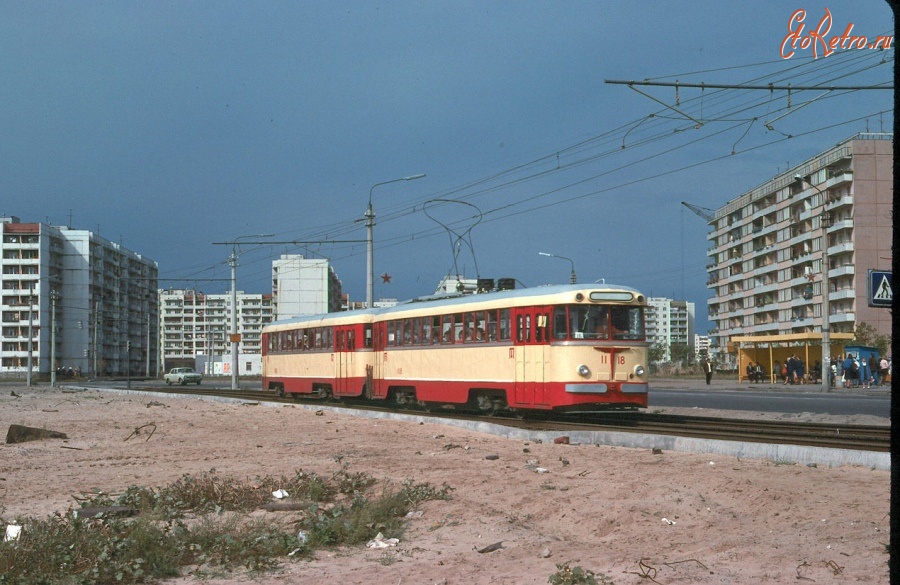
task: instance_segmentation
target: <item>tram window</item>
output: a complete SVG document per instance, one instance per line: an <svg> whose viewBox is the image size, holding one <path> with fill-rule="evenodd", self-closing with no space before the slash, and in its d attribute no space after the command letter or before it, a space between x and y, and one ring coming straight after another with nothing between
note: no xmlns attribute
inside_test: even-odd
<svg viewBox="0 0 900 585"><path fill-rule="evenodd" d="M322 346L322 332L320 328L316 328L314 331L314 347L319 350Z"/></svg>
<svg viewBox="0 0 900 585"><path fill-rule="evenodd" d="M535 322L535 342L544 342L546 339L547 328L549 325L549 316L546 314L536 315Z"/></svg>
<svg viewBox="0 0 900 585"><path fill-rule="evenodd" d="M442 337L441 316L434 316L432 319L432 344L440 344Z"/></svg>
<svg viewBox="0 0 900 585"><path fill-rule="evenodd" d="M499 332L500 330L499 339L503 341L507 341L512 339L511 332L510 309L500 309Z"/></svg>
<svg viewBox="0 0 900 585"><path fill-rule="evenodd" d="M498 314L496 310L487 311L486 336L485 334L486 341L490 341L492 342L497 340L497 316Z"/></svg>
<svg viewBox="0 0 900 585"><path fill-rule="evenodd" d="M325 329L326 335L326 342L325 347L329 349L333 349L334 345L334 327L328 327Z"/></svg>
<svg viewBox="0 0 900 585"><path fill-rule="evenodd" d="M453 317L453 341L456 343L462 343L464 340L464 335L463 326L464 318L463 314L454 314Z"/></svg>
<svg viewBox="0 0 900 585"><path fill-rule="evenodd" d="M554 308L554 314L553 318L554 326L554 339L566 339L568 336L568 332L566 312L566 306L559 306Z"/></svg>
<svg viewBox="0 0 900 585"><path fill-rule="evenodd" d="M477 342L484 342L486 339L486 319L485 312L474 312L474 340Z"/></svg>
<svg viewBox="0 0 900 585"><path fill-rule="evenodd" d="M421 318L414 318L411 320L412 324L412 331L411 340L412 344L417 345L420 343L421 331Z"/></svg>
<svg viewBox="0 0 900 585"><path fill-rule="evenodd" d="M605 306L580 306L569 306L570 330L572 338L577 339L609 339L608 318L608 308Z"/></svg>
<svg viewBox="0 0 900 585"><path fill-rule="evenodd" d="M355 349L355 331L349 329L346 333L346 349L351 351Z"/></svg>
<svg viewBox="0 0 900 585"><path fill-rule="evenodd" d="M474 338L473 323L473 317L471 313L464 313L462 316L462 330L460 335L458 335L458 341L468 343L472 342Z"/></svg>
<svg viewBox="0 0 900 585"><path fill-rule="evenodd" d="M387 327L387 346L394 346L396 343L395 329L396 321L390 321L386 323Z"/></svg>
<svg viewBox="0 0 900 585"><path fill-rule="evenodd" d="M432 344L432 329L433 323L432 318L424 317L420 320L422 320L422 334L421 343L424 345L428 345Z"/></svg>
<svg viewBox="0 0 900 585"><path fill-rule="evenodd" d="M372 347L372 324L366 324L364 328L365 346L368 347Z"/></svg>
<svg viewBox="0 0 900 585"><path fill-rule="evenodd" d="M642 310L640 307L616 306L611 309L612 330L614 339L631 340L638 340L644 338L644 332Z"/></svg>
<svg viewBox="0 0 900 585"><path fill-rule="evenodd" d="M455 338L454 335L454 316L450 315L443 316L442 331L442 343L453 343Z"/></svg>

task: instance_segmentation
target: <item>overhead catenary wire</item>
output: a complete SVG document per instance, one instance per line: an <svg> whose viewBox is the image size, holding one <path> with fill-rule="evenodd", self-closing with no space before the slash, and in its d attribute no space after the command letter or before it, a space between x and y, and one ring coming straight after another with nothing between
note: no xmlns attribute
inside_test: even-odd
<svg viewBox="0 0 900 585"><path fill-rule="evenodd" d="M624 122L611 129L561 148L555 148L542 155L443 191L427 193L415 199L385 206L379 217L381 225L423 212L424 201L450 197L468 202L478 200L488 223L597 195L638 182L655 179L667 173L654 173L582 193L563 194L578 187L699 143L693 139L637 158L631 158L639 149L646 149L661 141L668 142L691 128L676 120L665 119L663 109L636 120ZM746 84L736 84L736 89L704 90L702 119L730 124L725 128L709 133L709 138L737 130L747 135L752 130L748 126L754 118L753 109L765 108L773 119L791 111L784 96L772 91L763 96L751 94ZM827 80L831 83L863 71L870 71L893 60L881 55L873 57L862 52L847 52L837 59L790 63L789 67L748 80L749 84L775 88L783 77L793 76L818 89ZM499 195L514 187L563 176L582 166L596 163L606 158L618 158L623 151L631 153L630 159L582 178L535 190L528 196L505 201ZM302 237L310 240L326 236L336 239L359 230L358 217L351 220L338 220L306 231ZM432 237L440 232L431 228L410 230L379 240L379 248L401 245L411 240ZM329 256L333 260L342 260L362 253L360 246L338 245L332 247ZM861 120L865 116L850 118L791 135L798 137ZM699 114L701 99L697 96L684 99L681 103L685 111ZM782 135L779 139L733 150L735 155L770 146L788 138ZM698 164L708 164L732 155L730 151L704 160ZM850 92L841 90L821 100L840 99ZM692 164L667 171L676 172L698 166ZM537 205L533 202L555 197L553 202ZM627 134L632 137L623 149L622 137ZM201 270L206 273L216 267L206 267ZM483 206L482 201L491 201L491 205ZM707 89L713 84L700 84ZM758 84L759 79L771 82ZM884 111L867 114L878 115Z"/></svg>

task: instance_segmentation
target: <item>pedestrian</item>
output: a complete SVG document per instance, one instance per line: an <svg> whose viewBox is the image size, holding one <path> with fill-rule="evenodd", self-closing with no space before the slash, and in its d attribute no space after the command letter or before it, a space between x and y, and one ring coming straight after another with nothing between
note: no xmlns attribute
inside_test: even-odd
<svg viewBox="0 0 900 585"><path fill-rule="evenodd" d="M879 380L878 385L883 386L886 380L888 372L888 361L886 357L882 357L879 364Z"/></svg>
<svg viewBox="0 0 900 585"><path fill-rule="evenodd" d="M710 385L712 376L712 366L709 358L707 356L703 363L703 369L705 376L706 381L706 385Z"/></svg>
<svg viewBox="0 0 900 585"><path fill-rule="evenodd" d="M869 389L870 370L867 358L861 357L859 361L858 372L858 378L860 386L865 389Z"/></svg>
<svg viewBox="0 0 900 585"><path fill-rule="evenodd" d="M847 353L846 357L843 362L842 366L843 372L843 386L846 388L850 388L852 384L853 374L853 356L851 353Z"/></svg>

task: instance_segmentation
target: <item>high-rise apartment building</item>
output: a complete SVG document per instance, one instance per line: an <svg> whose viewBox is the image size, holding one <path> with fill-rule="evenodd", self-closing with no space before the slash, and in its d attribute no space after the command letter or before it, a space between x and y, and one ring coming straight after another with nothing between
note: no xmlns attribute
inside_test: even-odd
<svg viewBox="0 0 900 585"><path fill-rule="evenodd" d="M343 302L342 285L327 259L308 259L300 255L284 255L272 262L272 295L275 308L275 321L304 315L309 315L341 311Z"/></svg>
<svg viewBox="0 0 900 585"><path fill-rule="evenodd" d="M230 364L231 348L230 335L232 331L231 293L211 294L189 290L160 290L160 328L162 332L162 352L165 370L177 366L196 366L198 356L207 356L202 360L207 374L231 373L212 369L211 362ZM261 354L261 336L263 326L273 320L273 309L272 296L267 294L249 294L237 290L237 331L242 337L237 349L239 354Z"/></svg>
<svg viewBox="0 0 900 585"><path fill-rule="evenodd" d="M690 346L694 334L695 306L693 302L654 297L656 298L648 298L648 307L645 313L645 330L648 341L663 348L663 360L668 361L672 360L671 348L673 343L678 343Z"/></svg>
<svg viewBox="0 0 900 585"><path fill-rule="evenodd" d="M30 361L33 373L50 374L51 368L91 375L154 374L157 361L157 263L89 231L38 223L22 223L15 217L0 218L2 237L0 241L0 323L0 374L25 375ZM55 311L55 336L52 320Z"/></svg>
<svg viewBox="0 0 900 585"><path fill-rule="evenodd" d="M869 307L867 291L867 272L891 267L893 175L893 136L889 134L857 134L734 199L716 211L710 224L708 255L709 288L712 292L708 314L714 328L709 332L713 345L726 349L732 336L821 333L823 325L823 305L828 305L830 332L852 332L861 321L873 326L881 334L891 334L891 318L888 309ZM826 293L829 303L822 303Z"/></svg>

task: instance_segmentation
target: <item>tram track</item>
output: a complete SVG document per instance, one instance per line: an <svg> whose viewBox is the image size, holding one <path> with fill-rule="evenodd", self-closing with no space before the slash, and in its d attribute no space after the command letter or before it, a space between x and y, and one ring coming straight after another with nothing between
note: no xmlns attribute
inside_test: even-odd
<svg viewBox="0 0 900 585"><path fill-rule="evenodd" d="M523 419L507 416L477 416L455 411L439 409L431 412L420 410L401 410L368 403L350 403L335 401L300 400L280 397L269 391L238 390L207 388L139 387L131 390L165 393L190 396L218 397L257 402L330 406L375 412L411 414L425 418L486 421L511 427L545 432L606 431L674 436L712 440L791 445L878 452L890 452L890 426L837 424L685 416L632 411L587 413L583 414L531 416Z"/></svg>

